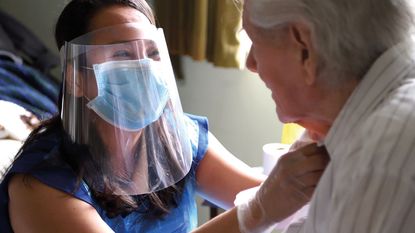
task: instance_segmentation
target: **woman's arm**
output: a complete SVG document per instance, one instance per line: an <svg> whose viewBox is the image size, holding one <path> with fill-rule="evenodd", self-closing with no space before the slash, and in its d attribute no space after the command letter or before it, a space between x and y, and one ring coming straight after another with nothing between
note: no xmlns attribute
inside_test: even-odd
<svg viewBox="0 0 415 233"><path fill-rule="evenodd" d="M266 178L263 175L255 172L248 166L234 156L227 150L224 147L210 132L209 134L209 146L204 158L201 161L197 169L196 177L198 184L198 190L203 197L223 208L227 209L234 206L233 202L237 193L245 189L257 186Z"/></svg>
<svg viewBox="0 0 415 233"><path fill-rule="evenodd" d="M92 206L85 202L75 198L63 192L59 191L44 184L32 177L25 177L22 175L15 175L11 180L8 187L10 200L9 207L10 221L14 232L18 233L23 232L38 233L57 233L55 232L66 233L74 232L81 233L108 233L113 232L108 225L104 222L96 211Z"/></svg>
<svg viewBox="0 0 415 233"><path fill-rule="evenodd" d="M236 207L233 208L219 215L214 218L193 231L191 232L194 233L214 233L218 232L235 233L240 233L241 231L240 232L237 216L237 211Z"/></svg>
<svg viewBox="0 0 415 233"><path fill-rule="evenodd" d="M281 221L294 213L310 200L321 176L330 159L328 154L324 147L320 147L315 144L311 144L290 152L281 157L267 179L262 185L254 197L247 202L220 215L195 230L194 233L211 232L263 232L274 224Z"/></svg>

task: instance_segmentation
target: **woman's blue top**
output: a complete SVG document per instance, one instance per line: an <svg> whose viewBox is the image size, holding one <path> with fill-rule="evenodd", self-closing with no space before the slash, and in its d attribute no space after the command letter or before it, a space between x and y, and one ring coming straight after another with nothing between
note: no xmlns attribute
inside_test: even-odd
<svg viewBox="0 0 415 233"><path fill-rule="evenodd" d="M172 209L166 216L160 219L152 220L144 219L145 213L139 212L133 212L124 217L118 216L114 218L110 218L106 216L105 212L94 199L88 190L88 185L82 182L77 190L77 176L69 166L65 167L43 167L39 168L39 163L58 154L60 137L57 132L42 138L28 147L19 157L5 176L0 185L0 233L6 233L13 232L10 223L8 208L9 199L8 192L8 184L12 176L17 173L28 174L36 178L43 183L49 186L64 192L88 203L94 207L104 221L117 233L132 232L166 233L171 232L181 233L190 231L197 226L197 211L195 199L196 185L196 169L199 163L206 153L208 145L208 123L206 118L187 114L187 123L192 144L193 154L193 161L191 169L186 178L182 196L177 207Z"/></svg>

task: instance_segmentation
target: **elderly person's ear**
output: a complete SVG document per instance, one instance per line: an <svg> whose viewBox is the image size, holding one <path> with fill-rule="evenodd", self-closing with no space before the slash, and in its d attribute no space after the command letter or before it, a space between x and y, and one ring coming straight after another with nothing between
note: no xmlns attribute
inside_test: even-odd
<svg viewBox="0 0 415 233"><path fill-rule="evenodd" d="M305 73L305 82L309 85L314 84L316 80L317 68L317 58L315 48L314 49L310 28L303 24L299 23L293 23L289 28L289 34L292 40L296 46L299 58L303 66Z"/></svg>

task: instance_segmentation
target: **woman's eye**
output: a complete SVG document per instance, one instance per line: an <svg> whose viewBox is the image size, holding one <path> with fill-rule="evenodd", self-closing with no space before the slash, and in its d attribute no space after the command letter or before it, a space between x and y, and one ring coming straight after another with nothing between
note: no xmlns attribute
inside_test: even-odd
<svg viewBox="0 0 415 233"><path fill-rule="evenodd" d="M152 59L155 60L160 60L160 55L158 50L157 49L153 49L148 51L147 52L147 57Z"/></svg>
<svg viewBox="0 0 415 233"><path fill-rule="evenodd" d="M130 52L126 50L118 50L120 51L116 51L113 55L114 58L131 58L132 56L131 52Z"/></svg>

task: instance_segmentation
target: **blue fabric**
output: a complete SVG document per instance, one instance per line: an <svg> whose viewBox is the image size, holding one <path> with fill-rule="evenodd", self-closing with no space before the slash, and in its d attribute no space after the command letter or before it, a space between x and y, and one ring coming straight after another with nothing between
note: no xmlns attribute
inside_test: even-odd
<svg viewBox="0 0 415 233"><path fill-rule="evenodd" d="M162 219L141 221L143 218L143 214L138 212L134 212L125 217L108 218L105 214L104 210L96 203L89 193L87 184L83 183L75 191L76 183L76 176L69 166L62 166L43 168L37 167L38 164L46 159L56 156L59 151L60 135L53 133L47 137L37 141L37 143L28 147L24 154L19 157L0 185L0 232L5 233L13 232L11 228L8 212L8 206L9 198L7 189L8 183L13 174L20 173L30 174L47 185L69 194L94 206L97 211L105 222L117 233L136 232L166 233L171 232L188 232L195 228L197 224L197 212L195 199L196 185L195 175L197 166L206 153L208 145L208 124L206 118L188 114L186 119L193 148L193 163L190 172L186 177L186 181L181 199L177 208L172 209L170 213Z"/></svg>
<svg viewBox="0 0 415 233"><path fill-rule="evenodd" d="M0 100L5 100L16 104L31 112L40 119L47 119L54 115L58 112L57 101L59 93L59 86L49 78L31 67L22 64L18 64L8 61L4 61L0 60Z"/></svg>

